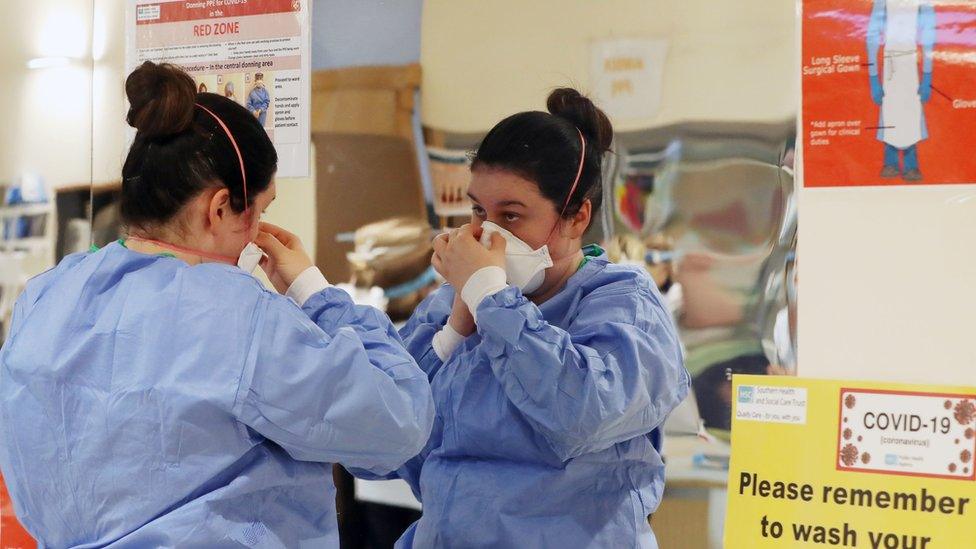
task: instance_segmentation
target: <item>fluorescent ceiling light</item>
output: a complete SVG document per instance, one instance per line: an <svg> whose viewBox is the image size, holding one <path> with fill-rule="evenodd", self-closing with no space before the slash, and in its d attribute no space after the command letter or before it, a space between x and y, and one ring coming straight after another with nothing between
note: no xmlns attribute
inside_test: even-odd
<svg viewBox="0 0 976 549"><path fill-rule="evenodd" d="M32 59L27 62L28 69L38 69L64 66L70 63L71 59L67 57L50 56L46 57L41 57Z"/></svg>

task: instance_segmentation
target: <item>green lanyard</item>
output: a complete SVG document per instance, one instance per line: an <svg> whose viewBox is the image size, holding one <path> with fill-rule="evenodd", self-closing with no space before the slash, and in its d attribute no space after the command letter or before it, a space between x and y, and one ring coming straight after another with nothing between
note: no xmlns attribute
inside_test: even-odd
<svg viewBox="0 0 976 549"><path fill-rule="evenodd" d="M581 269L592 259L600 256L605 253L603 249L598 245L593 244L585 247L583 249L584 256L579 265L577 271Z"/></svg>
<svg viewBox="0 0 976 549"><path fill-rule="evenodd" d="M162 257L177 258L174 254L166 252L161 252L163 253L153 254L158 257ZM89 253L94 253L99 251L100 249L97 245L92 244L89 249ZM121 238L115 241L124 248L128 249L125 239Z"/></svg>

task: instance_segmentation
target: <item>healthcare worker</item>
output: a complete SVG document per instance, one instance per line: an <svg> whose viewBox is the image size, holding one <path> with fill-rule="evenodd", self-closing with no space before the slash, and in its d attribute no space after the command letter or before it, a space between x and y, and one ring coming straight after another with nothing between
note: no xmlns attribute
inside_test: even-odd
<svg viewBox="0 0 976 549"><path fill-rule="evenodd" d="M428 379L405 350L387 318L375 309L356 306L345 293L328 286L293 235L257 220L274 197L277 156L268 136L245 108L217 94L197 94L189 75L172 66L145 63L129 76L125 87L131 106L127 119L138 131L123 168L121 211L131 235L96 252L69 256L54 269L32 280L17 303L9 336L0 357L0 465L18 517L42 547L225 547L300 548L339 547L330 462L382 473L393 471L422 448L434 419ZM252 239L268 254L262 266L275 286L290 297L270 292L234 263Z"/></svg>
<svg viewBox="0 0 976 549"><path fill-rule="evenodd" d="M229 81L224 85L224 96L227 98L236 102L237 100L235 93L235 87L233 82Z"/></svg>
<svg viewBox="0 0 976 549"><path fill-rule="evenodd" d="M919 181L923 179L919 164L917 143L929 137L922 104L930 101L932 90L933 51L936 38L936 14L930 0L874 0L866 35L869 64L869 79L873 101L881 107L877 135L877 139L884 142L884 163L880 177L887 178L901 177L905 181ZM883 39L884 49L883 64L879 65L879 52ZM922 48L921 68L919 64L919 44Z"/></svg>
<svg viewBox="0 0 976 549"><path fill-rule="evenodd" d="M263 128L266 124L266 120L267 112L270 106L270 96L268 91L265 86L262 73L256 73L254 86L248 96L247 107L259 122Z"/></svg>
<svg viewBox="0 0 976 549"><path fill-rule="evenodd" d="M640 267L610 264L598 246L581 247L583 235L601 202L601 163L612 141L612 128L606 116L576 90L559 89L548 97L548 112L522 112L503 120L488 133L474 157L469 194L473 204L472 223L436 240L433 264L449 283L427 298L401 331L408 348L430 378L437 414L431 438L422 452L396 473L409 482L423 505L423 516L400 539L398 547L552 547L657 547L647 519L659 504L665 484L659 426L688 393L689 383L672 317L648 273Z"/></svg>

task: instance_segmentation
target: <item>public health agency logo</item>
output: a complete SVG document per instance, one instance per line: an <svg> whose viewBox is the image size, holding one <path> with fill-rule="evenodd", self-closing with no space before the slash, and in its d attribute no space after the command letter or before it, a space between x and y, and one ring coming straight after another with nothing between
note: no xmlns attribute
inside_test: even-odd
<svg viewBox="0 0 976 549"><path fill-rule="evenodd" d="M738 389L738 402L746 404L752 403L754 398L754 386L740 386Z"/></svg>

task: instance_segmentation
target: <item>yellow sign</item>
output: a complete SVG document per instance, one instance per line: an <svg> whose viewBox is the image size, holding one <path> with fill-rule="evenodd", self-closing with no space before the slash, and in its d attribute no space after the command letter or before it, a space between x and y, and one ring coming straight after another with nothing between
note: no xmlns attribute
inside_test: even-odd
<svg viewBox="0 0 976 549"><path fill-rule="evenodd" d="M734 376L733 381L733 439L724 547L733 548L857 547L875 549L976 549L976 387L964 388L803 379L780 376Z"/></svg>

